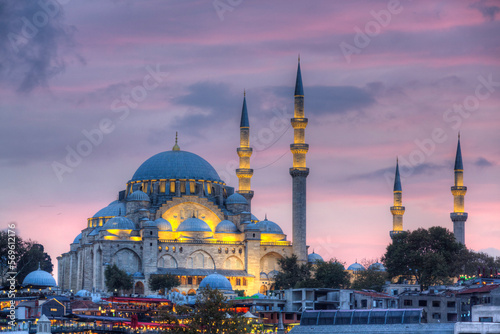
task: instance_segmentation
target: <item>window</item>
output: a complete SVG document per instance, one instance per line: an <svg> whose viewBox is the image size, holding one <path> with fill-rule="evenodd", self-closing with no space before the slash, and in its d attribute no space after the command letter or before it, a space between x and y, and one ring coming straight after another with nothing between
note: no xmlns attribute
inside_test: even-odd
<svg viewBox="0 0 500 334"><path fill-rule="evenodd" d="M236 278L236 285L239 286L241 285L241 279L240 278Z"/></svg>
<svg viewBox="0 0 500 334"><path fill-rule="evenodd" d="M292 313L288 314L290 313L285 313L285 319L288 320L293 320L294 318L293 316L295 315Z"/></svg>
<svg viewBox="0 0 500 334"><path fill-rule="evenodd" d="M191 276L188 276L187 280L187 284L190 285L194 284L193 283L193 280Z"/></svg>
<svg viewBox="0 0 500 334"><path fill-rule="evenodd" d="M368 300L365 299L361 300L361 308L367 308L367 301Z"/></svg>
<svg viewBox="0 0 500 334"><path fill-rule="evenodd" d="M153 235L153 233L154 232L150 231L150 235Z"/></svg>
<svg viewBox="0 0 500 334"><path fill-rule="evenodd" d="M434 300L436 301L432 301L432 307L440 307L440 301Z"/></svg>
<svg viewBox="0 0 500 334"><path fill-rule="evenodd" d="M456 304L456 302L454 301L448 301L447 303L447 307L450 308L455 308Z"/></svg>
<svg viewBox="0 0 500 334"><path fill-rule="evenodd" d="M246 278L243 278L243 286L246 286L247 285L247 281Z"/></svg>
<svg viewBox="0 0 500 334"><path fill-rule="evenodd" d="M427 305L427 300L419 300L418 306L421 307L426 307Z"/></svg>
<svg viewBox="0 0 500 334"><path fill-rule="evenodd" d="M439 313L433 313L432 315L432 319L440 320L441 318L441 314Z"/></svg>
<svg viewBox="0 0 500 334"><path fill-rule="evenodd" d="M403 301L403 305L406 306L412 306L412 300L406 299Z"/></svg>
<svg viewBox="0 0 500 334"><path fill-rule="evenodd" d="M479 322L493 322L493 318L491 317L479 317Z"/></svg>

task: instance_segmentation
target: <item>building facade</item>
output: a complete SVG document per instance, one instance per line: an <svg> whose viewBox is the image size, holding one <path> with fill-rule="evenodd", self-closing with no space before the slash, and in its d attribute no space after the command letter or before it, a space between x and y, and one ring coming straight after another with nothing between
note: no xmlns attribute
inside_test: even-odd
<svg viewBox="0 0 500 334"><path fill-rule="evenodd" d="M86 226L70 246L70 250L58 257L58 285L64 291L106 291L104 273L107 266L114 264L134 277L134 294L149 294L148 279L151 275L167 273L177 275L180 279L179 292L190 294L195 292L204 277L216 272L228 278L233 288L252 294L258 292L265 293L272 285L277 272L279 259L295 253L301 261L307 260L305 206L305 181L309 170L306 166L305 157L308 145L304 144L306 119L304 115L304 95L299 63L295 92L295 114L291 121L295 130L293 147L293 166L290 170L293 180L293 246L279 225L267 219L259 220L251 212L251 201L254 195L250 181L254 171L250 167L251 146L249 141L250 127L245 95L241 114L240 131L240 145L237 151L240 161L236 174L239 180L238 190L225 184L211 165L200 156L181 150L176 140L172 150L159 153L145 161L126 184L125 189L120 192L117 199L88 219Z"/></svg>

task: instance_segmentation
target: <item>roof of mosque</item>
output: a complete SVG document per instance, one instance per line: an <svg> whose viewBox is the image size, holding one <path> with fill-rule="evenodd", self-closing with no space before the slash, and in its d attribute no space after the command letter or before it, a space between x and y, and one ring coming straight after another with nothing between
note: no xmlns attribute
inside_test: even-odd
<svg viewBox="0 0 500 334"><path fill-rule="evenodd" d="M386 269L382 263L376 262L372 264L369 267L369 269L377 271L386 271Z"/></svg>
<svg viewBox="0 0 500 334"><path fill-rule="evenodd" d="M178 232L211 232L211 229L207 223L200 219L193 217L185 220L178 226L177 231Z"/></svg>
<svg viewBox="0 0 500 334"><path fill-rule="evenodd" d="M323 258L318 254L314 253L314 250L313 253L309 254L308 257L308 262L314 262L319 261L324 262Z"/></svg>
<svg viewBox="0 0 500 334"><path fill-rule="evenodd" d="M124 203L117 200L112 202L111 202L108 206L98 211L92 218L105 217L111 217L124 215L126 214L126 210L125 203Z"/></svg>
<svg viewBox="0 0 500 334"><path fill-rule="evenodd" d="M262 233L266 233L283 234L283 232L280 226L277 224L271 221L267 220L267 217L262 221L256 224L258 225L261 232Z"/></svg>
<svg viewBox="0 0 500 334"><path fill-rule="evenodd" d="M235 233L239 232L238 229L234 223L228 220L222 220L216 227L215 233L216 232L231 233Z"/></svg>
<svg viewBox="0 0 500 334"><path fill-rule="evenodd" d="M155 179L192 179L222 182L215 169L205 160L196 154L185 151L173 150L159 153L146 160L137 170L130 181L150 180Z"/></svg>
<svg viewBox="0 0 500 334"><path fill-rule="evenodd" d="M79 243L82 237L82 233L79 233L75 238L73 242L74 243Z"/></svg>
<svg viewBox="0 0 500 334"><path fill-rule="evenodd" d="M125 217L115 217L110 219L104 224L103 228L107 230L112 229L129 230L133 230L135 229L135 225L133 221Z"/></svg>
<svg viewBox="0 0 500 334"><path fill-rule="evenodd" d="M350 265L347 270L358 271L358 270L362 271L365 270L364 266L363 266L360 264L356 262L355 263Z"/></svg>
<svg viewBox="0 0 500 334"><path fill-rule="evenodd" d="M49 273L39 268L37 270L30 273L24 278L23 283L24 286L30 285L37 286L54 287L56 286L56 282L53 276Z"/></svg>
<svg viewBox="0 0 500 334"><path fill-rule="evenodd" d="M201 288L205 288L209 285L211 289L228 290L231 291L232 289L231 283L229 281L225 276L215 273L205 277L201 282L199 286L200 290Z"/></svg>
<svg viewBox="0 0 500 334"><path fill-rule="evenodd" d="M169 231L171 232L173 230L171 224L166 219L162 218L159 218L155 220L155 222L159 231Z"/></svg>
<svg viewBox="0 0 500 334"><path fill-rule="evenodd" d="M238 193L234 193L226 198L226 205L235 204L248 204L247 199L246 201L245 197Z"/></svg>
<svg viewBox="0 0 500 334"><path fill-rule="evenodd" d="M128 196L127 197L127 201L150 201L150 199L148 195L142 191L140 190L136 190Z"/></svg>

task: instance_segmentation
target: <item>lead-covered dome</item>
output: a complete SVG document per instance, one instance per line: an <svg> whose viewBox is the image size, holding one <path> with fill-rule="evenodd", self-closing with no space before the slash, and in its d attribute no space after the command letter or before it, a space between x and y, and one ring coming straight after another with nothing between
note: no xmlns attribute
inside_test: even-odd
<svg viewBox="0 0 500 334"><path fill-rule="evenodd" d="M30 285L35 286L50 287L54 287L56 286L56 282L53 276L49 273L45 271L38 268L39 269L30 273L24 278L23 282L23 286L27 286Z"/></svg>
<svg viewBox="0 0 500 334"><path fill-rule="evenodd" d="M79 243L82 238L82 233L79 233L75 238L73 242L75 244Z"/></svg>
<svg viewBox="0 0 500 334"><path fill-rule="evenodd" d="M372 264L369 267L370 270L379 271L386 271L386 269L382 263L376 262Z"/></svg>
<svg viewBox="0 0 500 334"><path fill-rule="evenodd" d="M266 220L261 221L258 223L257 224L262 234L263 233L268 233L279 234L283 234L283 232L280 226L277 224L271 221L267 220L267 218L264 219Z"/></svg>
<svg viewBox="0 0 500 334"><path fill-rule="evenodd" d="M205 277L201 282L199 286L200 290L201 288L205 288L209 285L211 289L214 289L232 291L232 287L230 282L229 281L225 276L215 273Z"/></svg>
<svg viewBox="0 0 500 334"><path fill-rule="evenodd" d="M107 217L111 217L124 215L126 214L126 210L125 203L124 203L117 200L112 202L108 205L108 206L98 211L92 218Z"/></svg>
<svg viewBox="0 0 500 334"><path fill-rule="evenodd" d="M127 201L148 201L149 203L150 199L149 196L147 194L140 190L137 190L135 191L127 197Z"/></svg>
<svg viewBox="0 0 500 334"><path fill-rule="evenodd" d="M247 199L246 201L245 197L238 193L234 193L226 198L226 205L237 204L248 204Z"/></svg>
<svg viewBox="0 0 500 334"><path fill-rule="evenodd" d="M159 153L146 160L136 171L131 180L132 181L140 181L164 179L190 179L212 181L222 182L218 174L212 166L205 160L199 156L190 152L173 150Z"/></svg>
<svg viewBox="0 0 500 334"><path fill-rule="evenodd" d="M159 218L155 220L155 222L159 231L165 231L170 232L172 231L172 227L170 223L166 219L162 218Z"/></svg>
<svg viewBox="0 0 500 334"><path fill-rule="evenodd" d="M207 223L200 219L193 217L185 220L181 223L177 229L177 232L211 232L211 229Z"/></svg>
<svg viewBox="0 0 500 334"><path fill-rule="evenodd" d="M235 233L239 232L239 231L235 224L232 222L228 220L222 220L216 227L216 228L215 232L220 233Z"/></svg>
<svg viewBox="0 0 500 334"><path fill-rule="evenodd" d="M125 217L115 217L110 219L104 224L103 229L110 230L133 230L135 229L135 225L133 221Z"/></svg>
<svg viewBox="0 0 500 334"><path fill-rule="evenodd" d="M350 265L347 270L358 271L363 271L365 270L364 266L363 266L360 264L356 262L355 263Z"/></svg>
<svg viewBox="0 0 500 334"><path fill-rule="evenodd" d="M324 262L323 258L318 254L316 254L313 250L313 253L309 254L308 257L308 262L313 263L314 263L318 261L320 262Z"/></svg>

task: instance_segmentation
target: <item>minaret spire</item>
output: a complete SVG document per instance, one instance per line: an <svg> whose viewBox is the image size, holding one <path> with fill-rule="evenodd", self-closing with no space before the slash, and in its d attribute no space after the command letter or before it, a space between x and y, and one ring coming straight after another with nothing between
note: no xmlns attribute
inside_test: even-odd
<svg viewBox="0 0 500 334"><path fill-rule="evenodd" d="M293 241L293 253L297 256L299 263L307 263L306 230L306 179L309 173L309 168L306 167L306 155L310 146L305 143L305 129L308 123L308 119L304 117L304 92L303 88L300 64L300 57L299 55L294 98L294 117L290 120L294 131L294 143L289 146L293 155L293 167L289 169L292 177L293 199L292 207Z"/></svg>
<svg viewBox="0 0 500 334"><path fill-rule="evenodd" d="M463 186L463 166L461 150L460 139L460 133L458 133L458 139L456 155L455 159L454 172L454 186L451 187L451 191L454 198L454 211L450 213L450 217L453 223L453 229L456 240L461 243L465 245L465 222L468 217L468 213L464 211L464 197L467 191L467 187Z"/></svg>
<svg viewBox="0 0 500 334"><path fill-rule="evenodd" d="M397 161L395 174L394 189L393 188L394 204L390 209L393 216L393 229L390 233L391 239L392 239L394 235L403 231L403 216L406 208L402 204L402 189L400 176L398 158Z"/></svg>
<svg viewBox="0 0 500 334"><path fill-rule="evenodd" d="M244 91L244 95L240 125L240 147L236 149L239 157L239 167L236 171L236 174L239 180L239 187L237 192L245 197L249 205L248 211L251 212L251 200L253 197L254 193L251 189L251 178L253 174L253 169L250 168L250 158L253 151L249 144L249 134L250 130L247 106L246 101L246 91Z"/></svg>

